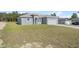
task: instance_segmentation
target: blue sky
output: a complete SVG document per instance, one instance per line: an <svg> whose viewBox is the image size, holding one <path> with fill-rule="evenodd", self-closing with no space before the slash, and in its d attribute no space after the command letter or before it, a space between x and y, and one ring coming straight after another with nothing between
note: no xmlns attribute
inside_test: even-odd
<svg viewBox="0 0 79 59"><path fill-rule="evenodd" d="M78 11L18 11L21 13L32 13L41 14L45 14L49 15L55 13L56 13L57 16L65 18L70 18L73 13L77 13L77 14L79 18L79 14ZM12 12L10 11L0 11L3 12Z"/></svg>
<svg viewBox="0 0 79 59"><path fill-rule="evenodd" d="M55 13L56 13L57 16L64 17L72 17L70 16L74 13L78 13L77 14L79 17L78 11L26 11L29 13L33 13L46 14L50 14L48 15Z"/></svg>
<svg viewBox="0 0 79 59"><path fill-rule="evenodd" d="M60 11L63 12L59 15L62 16L66 16L74 14L72 13L77 13L79 11Z"/></svg>
<svg viewBox="0 0 79 59"><path fill-rule="evenodd" d="M29 13L34 13L45 14L50 14L50 11L26 11Z"/></svg>

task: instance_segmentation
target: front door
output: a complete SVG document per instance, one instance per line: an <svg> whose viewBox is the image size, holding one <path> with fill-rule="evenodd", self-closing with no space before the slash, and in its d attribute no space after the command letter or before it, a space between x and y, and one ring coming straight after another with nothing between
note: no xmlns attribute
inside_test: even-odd
<svg viewBox="0 0 79 59"><path fill-rule="evenodd" d="M42 24L47 24L47 18L42 18Z"/></svg>

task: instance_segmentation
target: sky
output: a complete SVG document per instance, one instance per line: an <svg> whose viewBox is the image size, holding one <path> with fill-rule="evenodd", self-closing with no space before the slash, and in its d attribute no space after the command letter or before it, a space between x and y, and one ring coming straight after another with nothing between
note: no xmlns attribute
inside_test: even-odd
<svg viewBox="0 0 79 59"><path fill-rule="evenodd" d="M36 10L34 11L39 10L43 11L41 10L45 11L44 10L48 11L49 9L49 11L52 10L58 11L61 10L61 11L64 10L68 10L72 11L70 10L76 11L74 10L79 10L78 6L79 8L79 0L0 0L0 11L8 11L15 10L19 11L17 10L22 11L27 11L25 10L29 11L34 10L32 11Z"/></svg>
<svg viewBox="0 0 79 59"><path fill-rule="evenodd" d="M73 14L71 13L77 13L79 17L79 14L76 12L79 11L79 7L78 9L79 5L79 0L0 0L0 11L2 12L7 11L11 12L9 11L26 11L30 13L35 13L46 14L50 14L55 12L56 14L57 16L64 17L69 17ZM54 12L52 12L53 10Z"/></svg>
<svg viewBox="0 0 79 59"><path fill-rule="evenodd" d="M64 18L70 18L73 13L77 13L77 14L79 18L79 14L78 11L25 11L28 13L33 13L42 14L46 14L50 15L51 14L56 13L57 16Z"/></svg>

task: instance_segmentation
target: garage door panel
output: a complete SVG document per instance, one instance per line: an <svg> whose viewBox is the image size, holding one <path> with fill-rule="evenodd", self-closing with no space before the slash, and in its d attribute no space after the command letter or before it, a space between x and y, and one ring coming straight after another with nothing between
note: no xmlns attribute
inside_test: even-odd
<svg viewBox="0 0 79 59"><path fill-rule="evenodd" d="M49 18L47 23L50 25L57 24L58 24L58 19L51 19Z"/></svg>

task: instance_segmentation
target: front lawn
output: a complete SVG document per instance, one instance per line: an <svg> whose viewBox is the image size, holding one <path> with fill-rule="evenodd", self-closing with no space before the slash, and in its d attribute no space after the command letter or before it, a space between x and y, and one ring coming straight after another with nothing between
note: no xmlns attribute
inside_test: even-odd
<svg viewBox="0 0 79 59"><path fill-rule="evenodd" d="M63 48L68 47L66 48L71 47L79 47L79 30L77 29L68 28L64 27L53 26L51 25L52 26L48 25L18 25L13 22L8 22L6 26L2 32L3 32L2 37L3 40L5 44L5 47L20 47L25 44L27 43L38 42L36 43L41 43L41 46L44 47L45 47L50 44L51 45L54 47L61 47L61 48L65 47Z"/></svg>

